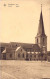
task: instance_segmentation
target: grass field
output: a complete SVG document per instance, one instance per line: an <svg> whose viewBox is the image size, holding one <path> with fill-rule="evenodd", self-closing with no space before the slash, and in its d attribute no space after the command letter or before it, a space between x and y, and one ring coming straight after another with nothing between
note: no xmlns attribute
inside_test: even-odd
<svg viewBox="0 0 50 79"><path fill-rule="evenodd" d="M42 61L24 61L10 60L0 60L0 79L50 79L50 62L45 61L41 62Z"/></svg>

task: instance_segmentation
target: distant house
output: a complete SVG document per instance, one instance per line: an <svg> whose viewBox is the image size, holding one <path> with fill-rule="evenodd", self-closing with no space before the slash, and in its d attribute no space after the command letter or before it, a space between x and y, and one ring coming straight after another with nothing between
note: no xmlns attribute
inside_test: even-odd
<svg viewBox="0 0 50 79"><path fill-rule="evenodd" d="M50 51L48 51L47 54L47 60L50 61Z"/></svg>

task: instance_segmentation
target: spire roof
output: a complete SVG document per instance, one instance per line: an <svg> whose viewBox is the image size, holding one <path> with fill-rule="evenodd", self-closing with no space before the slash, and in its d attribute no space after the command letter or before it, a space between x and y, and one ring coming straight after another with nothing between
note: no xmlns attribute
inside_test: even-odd
<svg viewBox="0 0 50 79"><path fill-rule="evenodd" d="M42 13L42 3L41 6L41 11L39 23L38 31L37 35L45 35L44 26Z"/></svg>

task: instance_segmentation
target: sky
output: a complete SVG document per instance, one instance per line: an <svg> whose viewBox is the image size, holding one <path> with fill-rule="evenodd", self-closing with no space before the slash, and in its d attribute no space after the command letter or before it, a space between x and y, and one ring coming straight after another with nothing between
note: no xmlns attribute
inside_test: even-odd
<svg viewBox="0 0 50 79"><path fill-rule="evenodd" d="M0 35L1 39L0 37L0 42L7 42L5 43L10 42L18 42L29 43L33 43L34 44L35 43L35 39L36 35L37 35L39 22L41 10L41 3L42 5L42 11L44 24L45 32L47 36L47 49L50 50L50 45L49 47L50 43L50 0L0 0Z"/></svg>

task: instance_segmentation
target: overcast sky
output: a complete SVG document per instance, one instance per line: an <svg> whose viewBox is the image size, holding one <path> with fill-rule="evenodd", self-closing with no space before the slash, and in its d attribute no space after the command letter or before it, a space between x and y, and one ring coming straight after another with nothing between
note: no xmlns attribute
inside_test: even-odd
<svg viewBox="0 0 50 79"><path fill-rule="evenodd" d="M1 27L0 31L0 35L1 39L0 37L0 42L18 42L31 43L35 43L35 36L37 35L38 27L40 16L41 9L41 5L42 3L42 8L43 18L44 24L45 32L47 36L47 47L49 51L50 49L50 45L49 47L50 43L50 0L3 0L1 1L0 2L0 27L1 25L0 29ZM11 6L8 4L16 4L11 7L8 6ZM6 4L6 6L3 5ZM16 7L17 6L19 7Z"/></svg>

